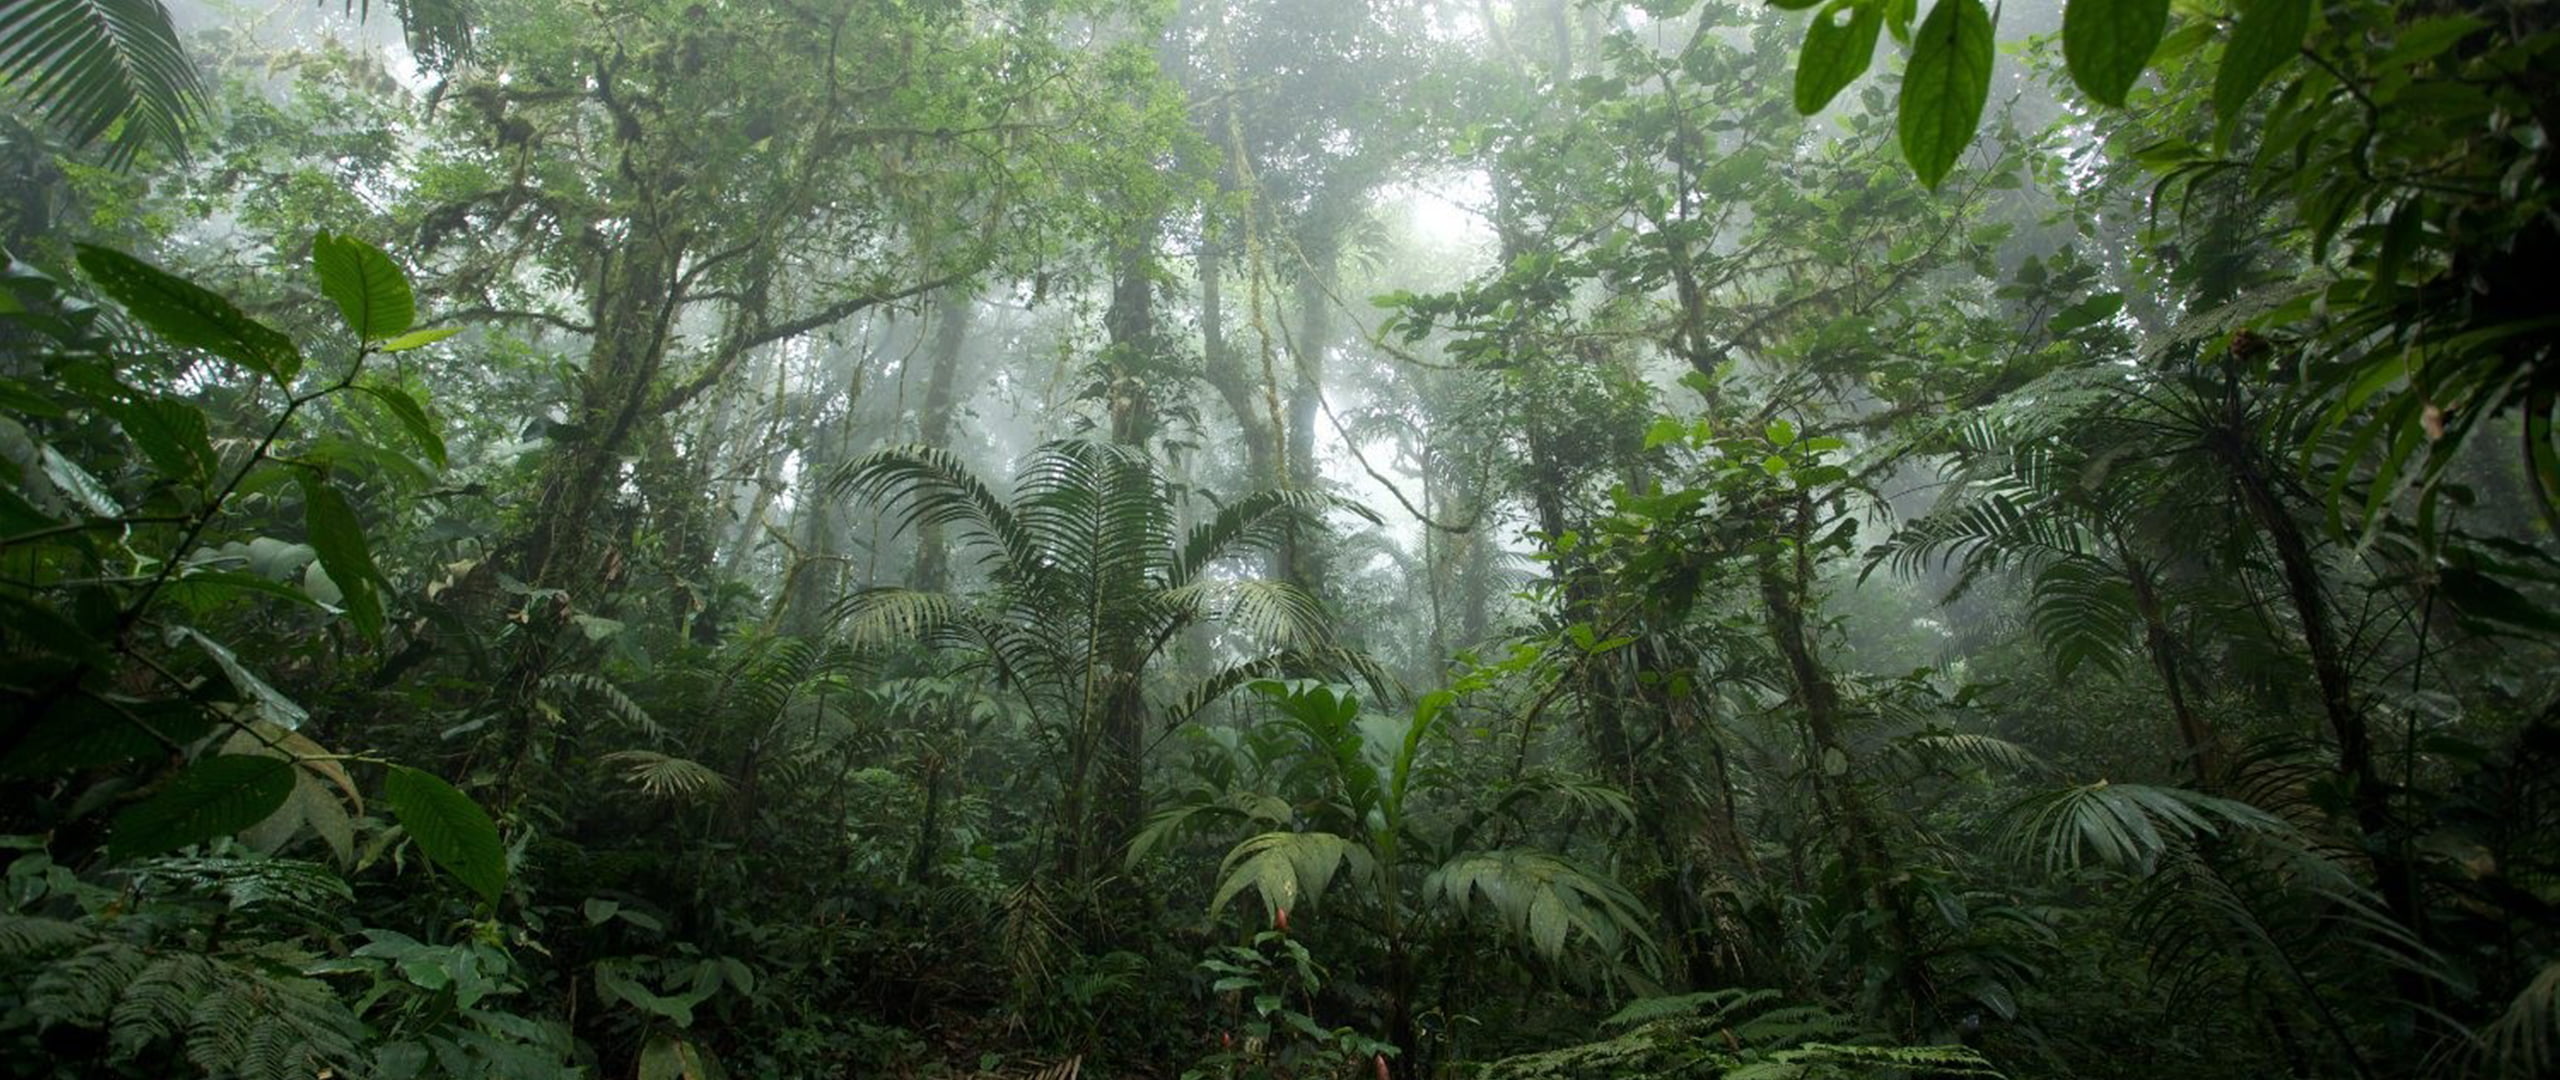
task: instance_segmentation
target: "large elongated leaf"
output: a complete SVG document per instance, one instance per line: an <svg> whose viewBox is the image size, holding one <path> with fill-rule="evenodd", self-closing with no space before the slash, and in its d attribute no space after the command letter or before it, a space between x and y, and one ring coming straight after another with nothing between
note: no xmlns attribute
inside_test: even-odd
<svg viewBox="0 0 2560 1080"><path fill-rule="evenodd" d="M2076 85L2093 99L2110 106L2122 106L2131 87L2147 65L2166 28L2170 7L2169 0L2069 0L2064 10L2063 45L2067 67Z"/></svg>
<svg viewBox="0 0 2560 1080"><path fill-rule="evenodd" d="M438 777L407 766L392 766L382 796L404 829L430 859L494 905L504 888L506 877L506 853L493 820L473 800Z"/></svg>
<svg viewBox="0 0 2560 1080"><path fill-rule="evenodd" d="M312 258L313 268L324 293L335 303L349 329L361 340L372 342L395 338L410 328L415 318L414 298L405 274L386 254L364 241L323 232L314 237Z"/></svg>
<svg viewBox="0 0 2560 1080"><path fill-rule="evenodd" d="M19 93L76 145L86 145L115 132L108 146L109 163L122 168L144 145L155 145L173 157L186 157L188 136L207 111L206 93L196 69L180 45L167 8L157 0L0 0L0 82Z"/></svg>
<svg viewBox="0 0 2560 1080"><path fill-rule="evenodd" d="M207 351L283 382L289 381L301 368L301 354L289 337L245 315L223 297L120 251L80 244L77 261L95 283L149 329L172 342Z"/></svg>
<svg viewBox="0 0 2560 1080"><path fill-rule="evenodd" d="M1916 33L1897 109L1900 146L1917 177L1932 189L1942 181L1974 136L1987 100L1993 57L1993 32L1989 13L1979 0L1939 0Z"/></svg>
<svg viewBox="0 0 2560 1080"><path fill-rule="evenodd" d="M1802 115L1817 113L1868 69L1883 23L1883 3L1870 0L1834 0L1819 12L1807 29L1794 84L1794 105Z"/></svg>
<svg viewBox="0 0 2560 1080"><path fill-rule="evenodd" d="M109 841L110 853L120 858L159 853L244 830L267 818L290 797L294 782L292 765L279 758L244 755L217 755L197 761L151 797L117 815Z"/></svg>
<svg viewBox="0 0 2560 1080"><path fill-rule="evenodd" d="M383 626L383 612L377 584L380 579L359 520L341 494L321 475L307 471L301 474L309 543L317 551L320 564L342 594L342 604L352 622L369 640L379 640Z"/></svg>
<svg viewBox="0 0 2560 1080"><path fill-rule="evenodd" d="M2214 82L2213 101L2216 114L2226 131L2246 103L2274 72L2298 55L2310 24L2311 0L2236 0L2232 33Z"/></svg>

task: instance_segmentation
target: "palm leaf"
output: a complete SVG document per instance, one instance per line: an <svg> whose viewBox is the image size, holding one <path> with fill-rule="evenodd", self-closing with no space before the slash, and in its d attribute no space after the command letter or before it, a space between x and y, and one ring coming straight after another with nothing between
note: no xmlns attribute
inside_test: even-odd
<svg viewBox="0 0 2560 1080"><path fill-rule="evenodd" d="M1213 915L1248 888L1256 893L1276 920L1278 912L1317 902L1338 872L1347 865L1355 876L1370 876L1378 870L1376 860L1365 846L1339 835L1319 832L1269 832L1250 837L1232 849L1221 865L1222 882L1208 908Z"/></svg>
<svg viewBox="0 0 2560 1080"><path fill-rule="evenodd" d="M605 754L601 760L626 767L625 779L653 798L674 799L714 798L727 794L732 786L726 777L698 762L653 751L627 750Z"/></svg>
<svg viewBox="0 0 2560 1080"><path fill-rule="evenodd" d="M1648 933L1641 903L1614 880L1553 855L1523 849L1460 854L1433 871L1423 883L1423 899L1462 913L1472 910L1479 900L1491 908L1504 928L1528 941L1537 952L1551 960L1560 959L1570 941L1582 939L1601 955L1614 958L1632 946L1650 969L1659 957L1659 948Z"/></svg>
<svg viewBox="0 0 2560 1080"><path fill-rule="evenodd" d="M2545 965L2495 1022L2482 1032L2484 1044L2506 1076L2548 1075L2555 1065L2560 1065L2560 960Z"/></svg>
<svg viewBox="0 0 2560 1080"><path fill-rule="evenodd" d="M2011 807L2001 846L2019 860L2040 862L2048 873L2076 870L2091 862L2126 871L2148 872L2163 853L2176 844L2219 833L2226 826L2252 832L2283 833L2290 827L2280 819L2249 805L2178 788L2136 784L2112 784L2104 780L2031 797Z"/></svg>
<svg viewBox="0 0 2560 1080"><path fill-rule="evenodd" d="M186 157L188 136L200 125L210 106L197 70L180 45L169 12L159 0L0 0L0 78L76 145L85 146L107 135L110 165L127 165L144 144L154 144L175 157Z"/></svg>
<svg viewBox="0 0 2560 1080"><path fill-rule="evenodd" d="M1328 508L1347 508L1374 521L1378 520L1364 508L1323 493L1298 490L1267 490L1246 495L1223 506L1216 514L1194 526L1187 534L1170 568L1170 581L1177 584L1192 582L1213 563L1247 553L1273 551L1282 543L1291 524L1308 521Z"/></svg>
<svg viewBox="0 0 2560 1080"><path fill-rule="evenodd" d="M935 447L911 446L879 450L844 465L825 485L831 493L891 504L904 502L901 529L921 524L957 529L962 541L989 546L1008 569L1026 570L1039 564L1039 551L1003 498L976 478L955 453Z"/></svg>

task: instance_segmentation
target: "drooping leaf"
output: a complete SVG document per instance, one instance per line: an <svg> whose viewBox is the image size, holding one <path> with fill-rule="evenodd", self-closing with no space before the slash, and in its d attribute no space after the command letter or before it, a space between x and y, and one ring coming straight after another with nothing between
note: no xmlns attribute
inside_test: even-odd
<svg viewBox="0 0 2560 1080"><path fill-rule="evenodd" d="M302 356L289 337L247 316L221 296L124 253L90 245L78 245L78 261L83 270L104 291L153 332L174 343L203 350L265 374L283 384L300 371Z"/></svg>
<svg viewBox="0 0 2560 1080"><path fill-rule="evenodd" d="M342 605L350 619L368 640L380 640L384 615L377 587L380 576L374 564L360 522L342 495L319 472L304 470L300 475L305 502L305 521L311 546L317 550L320 563L342 595Z"/></svg>
<svg viewBox="0 0 2560 1080"><path fill-rule="evenodd" d="M261 719L287 731L297 729L310 718L305 709L249 670L229 648L191 628L179 627L170 631L168 637L172 644L191 641L213 659L236 689L256 707Z"/></svg>
<svg viewBox="0 0 2560 1080"><path fill-rule="evenodd" d="M115 820L108 846L112 856L123 858L159 853L248 829L274 813L291 794L294 781L292 765L278 758L246 755L216 755L197 761L149 798L121 812Z"/></svg>
<svg viewBox="0 0 2560 1080"><path fill-rule="evenodd" d="M348 328L360 339L371 343L397 337L409 329L415 318L414 298L405 274L386 254L364 241L323 232L314 237L312 258L313 269L324 293L336 304Z"/></svg>
<svg viewBox="0 0 2560 1080"><path fill-rule="evenodd" d="M2266 79L2299 53L2310 24L2311 0L2235 0L2232 32L2214 82L2213 97L2214 110L2225 132Z"/></svg>
<svg viewBox="0 0 2560 1080"><path fill-rule="evenodd" d="M506 852L492 818L469 797L436 776L411 767L393 765L386 780L383 797L398 821L428 858L494 905L506 885Z"/></svg>
<svg viewBox="0 0 2560 1080"><path fill-rule="evenodd" d="M463 330L459 327L437 327L410 331L385 341L379 346L380 350L387 353L413 350L455 336Z"/></svg>
<svg viewBox="0 0 2560 1080"><path fill-rule="evenodd" d="M2169 0L2068 0L2064 12L2062 36L2065 62L2076 85L2092 99L2109 106L2122 107L2131 88L2139 78L2165 32L2170 6Z"/></svg>
<svg viewBox="0 0 2560 1080"><path fill-rule="evenodd" d="M401 425L432 463L441 468L447 465L447 452L445 444L434 423L416 399L398 387L366 384L356 387L380 402Z"/></svg>
<svg viewBox="0 0 2560 1080"><path fill-rule="evenodd" d="M1914 34L1913 49L1898 103L1898 134L1904 156L1924 185L1934 188L1941 182L1973 138L1987 100L1993 57L1993 32L1989 13L1979 0L1939 0Z"/></svg>
<svg viewBox="0 0 2560 1080"><path fill-rule="evenodd" d="M1867 71L1883 24L1883 4L1866 0L1833 0L1817 14L1807 30L1798 65L1794 87L1794 105L1800 114L1811 115L1822 110L1835 96Z"/></svg>

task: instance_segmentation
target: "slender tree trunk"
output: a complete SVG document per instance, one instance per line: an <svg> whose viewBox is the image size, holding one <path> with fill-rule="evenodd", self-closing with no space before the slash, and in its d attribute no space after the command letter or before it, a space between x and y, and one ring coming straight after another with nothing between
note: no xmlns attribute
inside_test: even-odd
<svg viewBox="0 0 2560 1080"><path fill-rule="evenodd" d="M938 292L933 309L934 333L928 352L928 378L918 418L918 441L925 446L950 449L950 431L957 407L956 392L957 372L975 310L974 298L954 287ZM940 592L948 586L949 551L942 527L937 523L921 523L916 532L917 548L913 587L926 592Z"/></svg>
<svg viewBox="0 0 2560 1080"><path fill-rule="evenodd" d="M2158 676L2162 679L2181 743L2184 761L2194 774L2199 790L2214 791L2222 775L2218 739L2206 721L2195 711L2187 698L2176 640L2166 622L2165 610L2148 567L2129 559L2123 568L2134 594L2137 610L2143 621L2146 650Z"/></svg>
<svg viewBox="0 0 2560 1080"><path fill-rule="evenodd" d="M1315 452L1327 352L1333 343L1335 328L1330 294L1339 265L1338 214L1324 206L1310 212L1313 219L1301 235L1299 247L1308 264L1300 267L1295 299L1299 314L1297 331L1291 339L1293 359L1287 438L1287 487L1305 490L1321 489L1321 474ZM1312 592L1321 593L1327 572L1319 539L1293 526L1283 547L1284 575Z"/></svg>
<svg viewBox="0 0 2560 1080"><path fill-rule="evenodd" d="M2393 916L2423 940L2428 936L2418 896L2415 872L2402 851L2389 806L2390 790L2378 771L2368 720L2356 695L2345 652L2334 627L2310 541L2236 426L2217 433L2212 446L2231 474L2249 514L2270 542L2309 653L2324 712L2339 747L2339 770L2350 786L2350 805L2370 853L2378 890Z"/></svg>

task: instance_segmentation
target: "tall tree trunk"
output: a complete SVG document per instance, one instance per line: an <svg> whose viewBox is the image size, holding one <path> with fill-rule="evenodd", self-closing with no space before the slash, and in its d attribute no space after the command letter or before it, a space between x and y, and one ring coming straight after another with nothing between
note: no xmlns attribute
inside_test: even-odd
<svg viewBox="0 0 2560 1080"><path fill-rule="evenodd" d="M934 333L928 352L928 377L918 420L918 441L925 446L949 449L950 431L957 407L956 392L957 372L975 310L975 299L956 287L937 292L933 310ZM929 522L919 525L913 587L926 592L940 592L948 586L948 545L941 524Z"/></svg>
<svg viewBox="0 0 2560 1080"><path fill-rule="evenodd" d="M548 754L536 738L541 713L536 704L542 682L552 672L572 613L601 608L623 573L621 552L599 549L602 510L622 481L622 457L642 419L670 341L676 283L686 247L682 238L644 231L603 256L588 364L579 382L579 401L546 460L526 535L513 545L515 575L536 590L522 614L519 643L494 691L507 720L502 747L511 797L522 794L525 769Z"/></svg>
<svg viewBox="0 0 2560 1080"><path fill-rule="evenodd" d="M1246 456L1246 490L1268 490L1280 487L1279 449L1263 387L1227 334L1223 271L1230 252L1226 240L1214 223L1198 254L1199 318L1203 340L1205 376L1235 421Z"/></svg>

